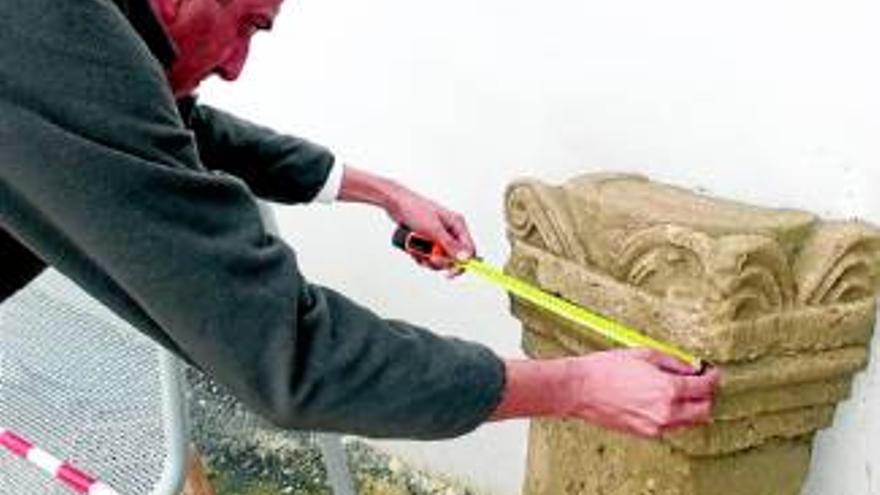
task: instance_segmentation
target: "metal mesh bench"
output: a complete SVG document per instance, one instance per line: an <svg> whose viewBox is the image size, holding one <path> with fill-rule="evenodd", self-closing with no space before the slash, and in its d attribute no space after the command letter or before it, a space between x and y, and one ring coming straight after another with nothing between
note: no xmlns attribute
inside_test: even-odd
<svg viewBox="0 0 880 495"><path fill-rule="evenodd" d="M58 272L50 269L0 306L0 427L22 434L53 455L67 459L125 495L177 495L183 484L186 466L185 412L181 364L175 357L145 337ZM69 495L72 491L37 468L0 447L0 495ZM353 482L339 434L317 433L316 437L328 475L329 487L335 495L354 495ZM277 227L270 207L259 204L267 230L277 234Z"/></svg>
<svg viewBox="0 0 880 495"><path fill-rule="evenodd" d="M177 364L173 357L143 336L57 272L48 270L31 284L0 305L0 426L18 432L57 457L70 460L125 495L177 495L182 484L185 466L184 411ZM0 494L31 495L69 495L72 491L40 470L0 448Z"/></svg>

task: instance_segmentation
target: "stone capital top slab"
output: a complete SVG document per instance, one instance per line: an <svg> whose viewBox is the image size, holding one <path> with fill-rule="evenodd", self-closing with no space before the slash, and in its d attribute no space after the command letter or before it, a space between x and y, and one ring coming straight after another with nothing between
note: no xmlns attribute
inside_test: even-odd
<svg viewBox="0 0 880 495"><path fill-rule="evenodd" d="M796 350L797 342L787 342L792 335L802 335L804 347L823 348L865 343L871 331L875 294L880 286L880 229L858 221L824 221L809 213L795 210L763 208L711 197L630 175L593 174L577 177L558 187L527 179L510 185L506 198L508 233L514 249L508 269L578 303L600 309L653 335L670 340L717 359L730 359ZM859 330L841 329L850 341L835 337L833 326L858 320ZM602 285L605 295L596 295L588 284ZM816 332L829 334L814 339ZM614 297L627 300L616 304ZM851 313L870 315L856 318Z"/></svg>

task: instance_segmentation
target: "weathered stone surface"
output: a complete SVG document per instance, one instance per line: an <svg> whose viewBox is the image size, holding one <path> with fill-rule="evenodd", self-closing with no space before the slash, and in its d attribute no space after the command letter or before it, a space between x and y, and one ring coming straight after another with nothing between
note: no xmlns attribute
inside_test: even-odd
<svg viewBox="0 0 880 495"><path fill-rule="evenodd" d="M797 495L809 464L810 443L816 430L830 425L836 403L848 396L852 375L865 366L876 313L875 293L880 285L880 231L860 222L825 222L806 212L762 208L707 197L635 176L586 175L555 187L528 180L511 185L507 194L507 214L512 253L506 270L565 298L693 352L720 367L724 377L712 425L673 433L658 441L645 441L571 421L538 420L532 423L526 493L530 495L589 494L616 495ZM590 353L610 346L604 339L579 332L570 324L515 298L510 308L524 325L523 349L535 358Z"/></svg>
<svg viewBox="0 0 880 495"><path fill-rule="evenodd" d="M524 490L526 494L581 495L690 495L695 494L718 495L777 495L798 493L809 465L810 443L809 438L797 438L783 441L773 440L753 449L726 455L693 458L682 453L669 444L626 437L577 421L536 420L532 422L529 441L529 470Z"/></svg>

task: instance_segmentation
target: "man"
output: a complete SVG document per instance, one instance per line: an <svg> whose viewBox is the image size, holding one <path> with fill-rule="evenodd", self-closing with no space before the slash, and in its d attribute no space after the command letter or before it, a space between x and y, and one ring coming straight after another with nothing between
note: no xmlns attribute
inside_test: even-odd
<svg viewBox="0 0 880 495"><path fill-rule="evenodd" d="M285 203L327 199L367 202L385 209L393 219L438 240L447 251L466 258L475 250L462 218L394 182L335 162L331 152L301 139L280 135L195 102L191 92L210 74L234 81L244 66L253 34L270 29L283 0L4 0L0 5L0 234L5 298L49 263L159 343L228 386L243 401L280 426L349 432L378 437L442 438L464 434L487 420L536 415L583 418L611 428L649 436L708 420L717 372L695 375L677 360L644 350L613 351L585 357L545 361L501 360L483 346L438 336L408 323L382 319L336 292L305 281L288 246L263 230L253 195ZM448 260L432 259L432 268L449 268Z"/></svg>

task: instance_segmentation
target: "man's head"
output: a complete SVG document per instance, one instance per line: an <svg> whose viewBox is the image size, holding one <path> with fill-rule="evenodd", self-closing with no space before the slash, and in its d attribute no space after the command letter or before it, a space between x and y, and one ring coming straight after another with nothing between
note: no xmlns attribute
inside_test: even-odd
<svg viewBox="0 0 880 495"><path fill-rule="evenodd" d="M239 76L248 55L251 38L257 31L270 29L283 0L151 0L168 33L175 42L179 56L168 73L169 80L176 96L183 96L193 92L202 81L215 73L225 80L234 80Z"/></svg>

